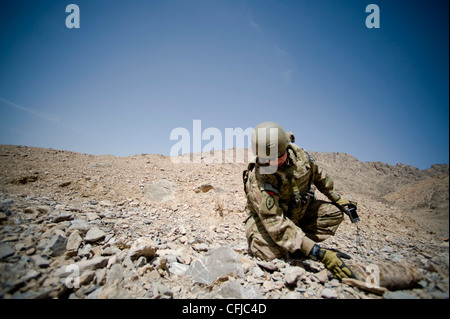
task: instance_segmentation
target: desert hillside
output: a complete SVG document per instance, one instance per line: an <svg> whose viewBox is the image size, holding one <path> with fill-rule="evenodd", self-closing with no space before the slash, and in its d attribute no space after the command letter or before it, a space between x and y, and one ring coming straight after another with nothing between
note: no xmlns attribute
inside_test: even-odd
<svg viewBox="0 0 450 319"><path fill-rule="evenodd" d="M246 216L242 177L246 164L241 161L215 163L209 153L200 155L202 163L176 163L171 158L156 154L142 154L128 157L96 156L59 150L0 144L0 298L308 298L448 298L448 234L449 208L448 165L434 165L426 171L400 164L393 166L377 162L364 163L345 153L312 153L317 163L334 178L337 192L357 201L361 220L359 224L360 242L356 242L356 226L346 218L335 236L325 241L322 245L344 251L352 256L351 263L408 265L420 274L420 280L408 288L373 291L335 280L322 264L307 260L290 262L285 260L262 262L247 254L244 223ZM209 264L207 277L198 266L199 261L202 265ZM245 153L241 149L236 157Z"/></svg>
<svg viewBox="0 0 450 319"><path fill-rule="evenodd" d="M449 164L436 164L425 170L420 170L412 166L401 164L394 166L379 162L361 162L352 156L344 153L313 153L314 157L323 169L333 176L337 190L347 194L367 198L386 203L390 203L397 207L402 209L412 218L427 230L443 237L448 237L449 221Z"/></svg>

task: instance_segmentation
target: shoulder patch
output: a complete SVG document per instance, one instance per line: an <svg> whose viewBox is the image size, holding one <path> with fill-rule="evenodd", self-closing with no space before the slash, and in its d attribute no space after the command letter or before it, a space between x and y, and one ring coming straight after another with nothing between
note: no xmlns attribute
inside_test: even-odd
<svg viewBox="0 0 450 319"><path fill-rule="evenodd" d="M275 201L272 195L271 195L266 198L266 206L268 210L272 209L274 207L275 203Z"/></svg>

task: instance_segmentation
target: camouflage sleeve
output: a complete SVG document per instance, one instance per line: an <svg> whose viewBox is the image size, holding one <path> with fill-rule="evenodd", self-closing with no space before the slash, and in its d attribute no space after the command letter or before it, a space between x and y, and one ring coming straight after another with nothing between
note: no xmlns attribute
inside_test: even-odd
<svg viewBox="0 0 450 319"><path fill-rule="evenodd" d="M265 189L262 181L256 181L253 174L253 182L249 194L252 204L254 213L256 212L264 227L274 242L284 250L292 253L299 249L307 255L315 243L306 237L304 232L289 219L284 216L284 212L279 205L279 196L273 192Z"/></svg>
<svg viewBox="0 0 450 319"><path fill-rule="evenodd" d="M334 202L338 200L340 196L337 192L334 191L334 183L331 177L326 173L313 161L311 161L312 166L313 178L313 182L317 189L326 196L332 201Z"/></svg>

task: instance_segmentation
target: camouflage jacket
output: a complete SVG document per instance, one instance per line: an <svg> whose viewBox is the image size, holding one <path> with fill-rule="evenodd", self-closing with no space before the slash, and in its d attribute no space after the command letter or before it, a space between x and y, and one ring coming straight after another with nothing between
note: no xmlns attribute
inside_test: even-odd
<svg viewBox="0 0 450 319"><path fill-rule="evenodd" d="M310 202L313 200L315 187L332 201L336 201L340 197L334 190L334 184L331 178L319 168L308 152L292 143L287 147L288 155L286 163L273 174L261 174L261 166L257 163L250 163L248 169L244 173L244 184L247 200L246 210L252 216L258 217L271 237L277 245L290 252L294 252L298 249L305 251L305 247L301 249L305 234L297 225L304 215ZM306 247L307 252L313 247Z"/></svg>

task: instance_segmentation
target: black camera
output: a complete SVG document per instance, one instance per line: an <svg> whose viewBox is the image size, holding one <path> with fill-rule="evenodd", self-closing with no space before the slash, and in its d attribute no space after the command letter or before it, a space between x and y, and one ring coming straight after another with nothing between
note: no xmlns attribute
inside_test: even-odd
<svg viewBox="0 0 450 319"><path fill-rule="evenodd" d="M348 205L346 210L350 219L352 223L356 223L360 221L356 208L356 207L357 206L349 204L351 205Z"/></svg>

